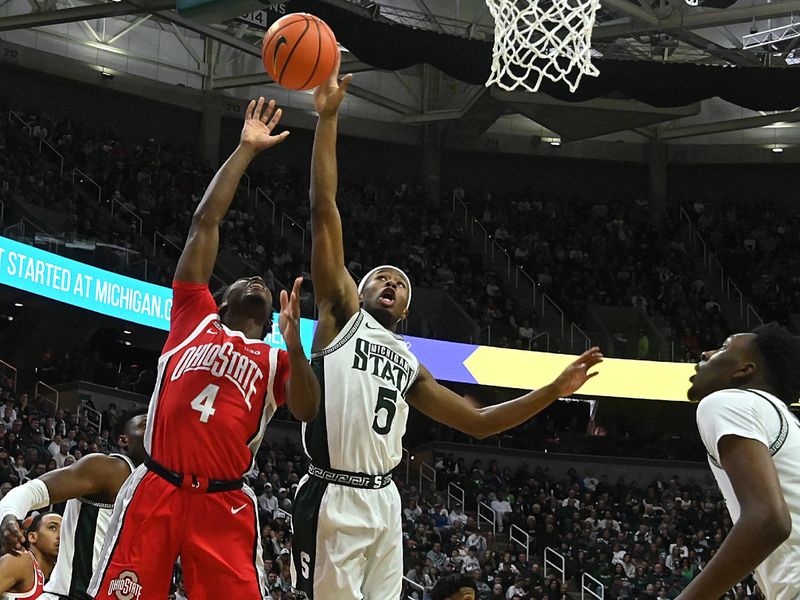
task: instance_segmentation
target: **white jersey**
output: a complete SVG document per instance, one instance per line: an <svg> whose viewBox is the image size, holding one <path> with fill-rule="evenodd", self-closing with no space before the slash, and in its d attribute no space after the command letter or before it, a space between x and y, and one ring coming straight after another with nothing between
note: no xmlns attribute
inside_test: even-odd
<svg viewBox="0 0 800 600"><path fill-rule="evenodd" d="M302 436L306 453L316 467L373 475L389 474L402 458L402 438L406 428L408 409L405 396L419 373L419 362L402 339L385 328L363 309L354 314L327 348L312 354L311 363L320 384L321 394L319 413L313 421L303 424Z"/></svg>
<svg viewBox="0 0 800 600"><path fill-rule="evenodd" d="M740 518L741 510L729 479L719 462L718 443L724 435L734 435L759 441L769 449L792 521L792 531L789 537L756 568L756 578L767 600L796 600L800 595L800 424L784 403L771 394L758 390L725 389L711 394L700 402L696 415L699 432L707 451L709 463L723 495L734 523Z"/></svg>
<svg viewBox="0 0 800 600"><path fill-rule="evenodd" d="M67 501L62 521L58 557L50 578L44 588L44 592L73 600L92 600L86 591L94 569L99 559L114 506L84 498L79 498ZM132 473L134 467L132 462L126 455L113 454L109 456L125 461Z"/></svg>

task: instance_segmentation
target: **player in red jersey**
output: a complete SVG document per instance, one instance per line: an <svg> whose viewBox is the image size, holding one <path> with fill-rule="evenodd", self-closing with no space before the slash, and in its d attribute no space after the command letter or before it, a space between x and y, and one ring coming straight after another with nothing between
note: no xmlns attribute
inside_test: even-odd
<svg viewBox="0 0 800 600"><path fill-rule="evenodd" d="M55 564L59 549L61 516L53 513L39 513L32 521L26 532L27 549L19 552L7 554L0 559L0 600L22 599L33 600L39 597L43 592L45 581L50 575Z"/></svg>
<svg viewBox="0 0 800 600"><path fill-rule="evenodd" d="M262 341L266 328L271 327L272 297L261 277L239 279L227 289L218 308L207 287L218 253L219 227L230 206L241 177L250 162L260 151L282 142L289 132L271 135L282 115L272 100L265 109L263 97L248 106L239 146L217 173L195 213L174 279L170 332L158 364L158 377L149 410L145 446L148 456L119 492L104 547L88 591L96 599L162 600L168 596L174 561L180 556L187 595L193 600L266 598L255 494L243 482L243 475L250 470L270 417L285 402L296 418L305 421L315 417L319 401L319 386L304 354L299 335L299 290L302 278L296 280L290 297L281 292L280 328L289 352L270 347Z"/></svg>

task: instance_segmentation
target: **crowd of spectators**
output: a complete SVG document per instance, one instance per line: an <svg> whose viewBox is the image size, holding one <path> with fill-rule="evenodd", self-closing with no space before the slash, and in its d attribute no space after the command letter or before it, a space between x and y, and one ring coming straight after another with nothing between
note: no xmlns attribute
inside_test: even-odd
<svg viewBox="0 0 800 600"><path fill-rule="evenodd" d="M657 478L644 484L620 478L612 483L605 474L570 469L564 478L552 474L548 467L523 465L513 470L492 459L485 464L477 459L467 468L465 460L450 454L434 457L437 488L418 488L403 479L402 468L394 474L402 500L404 572L407 578L405 594L418 600L424 600L438 578L457 572L474 578L480 600L562 600L579 588L582 572L590 575L605 588L605 598L637 600L672 600L710 560L733 525L717 489L675 476ZM114 442L109 433L122 411L112 404L104 410L101 428L84 416L54 408L42 397L29 398L27 393L14 394L5 380L0 395L0 498L14 486L75 462L88 453L114 451ZM260 448L248 479L257 496L264 562L272 600L293 600L289 570L292 506L297 485L309 465L300 445L291 437L274 436ZM557 570L550 569L544 577L544 548L552 548L565 558L565 584ZM446 488L451 482L463 488L466 506L447 498ZM729 596L738 600L754 595L752 580L747 580ZM493 510L495 519L476 523L477 504L482 502ZM529 535L528 550L508 537L513 525L516 539ZM178 576L173 596L178 600L186 597Z"/></svg>
<svg viewBox="0 0 800 600"><path fill-rule="evenodd" d="M438 490L424 492L416 487L400 485L403 500L405 571L410 582L406 593L419 600L425 600L437 578L457 572L475 577L480 600L561 600L580 589L581 574L588 573L600 584L589 582L596 593L602 585L606 598L636 600L673 599L706 566L733 525L716 487L703 487L691 479L683 482L678 476L660 477L643 484L620 477L616 482L571 468L564 478L553 476L546 467L522 465L513 472L492 460L486 464L477 459L466 469L463 460L449 455L435 458ZM551 565L545 578L544 548L551 548L564 557L566 583L561 582L561 573ZM485 521L478 528L475 517L478 501L490 506L496 516L494 531ZM464 489L467 508L453 500L448 511L445 491L451 482ZM732 599L755 595L754 582L749 578L727 596ZM514 540L529 537L528 550L508 537L511 526L515 528Z"/></svg>
<svg viewBox="0 0 800 600"><path fill-rule="evenodd" d="M790 204L783 202L778 197L757 202L726 199L724 203L707 200L696 200L685 205L687 212L694 220L699 231L735 282L740 286L745 295L755 306L764 320L786 322L788 316L800 307L800 262L796 250L800 241L800 217Z"/></svg>
<svg viewBox="0 0 800 600"><path fill-rule="evenodd" d="M108 268L124 272L147 261L147 280L167 285L193 212L214 172L212 168L195 159L190 149L173 147L153 139L126 142L109 128L80 126L66 117L17 110L21 119L0 119L0 188L4 197L22 199L66 215L64 231L68 240L99 240L120 251L105 254ZM533 192L477 197L458 189L451 193L468 205L471 213L520 266L579 323L584 322L586 303L631 306L650 313L667 339L676 341L689 361L701 347L717 342L726 328L717 304L705 287L673 227L652 224L646 207L633 202L543 198ZM521 309L519 298L499 274L484 267L481 254L473 249L464 230L464 219L451 211L452 199L432 198L422 186L384 183L344 176L340 192L349 270L358 278L374 264L393 262L408 270L416 285L446 290L484 330L490 328L492 345L527 348L539 332L538 313ZM291 281L296 274L306 271L299 229L309 230L308 175L277 164L253 174L248 195L243 185L222 228L221 247L246 268L262 272L269 283ZM273 225L273 214L285 213L295 221L281 235ZM60 176L55 154L39 147L43 139L64 156L64 174ZM103 203L97 203L97 189L79 173L73 176L76 166L102 188ZM154 231L160 232L159 244L152 244ZM253 194L257 185L265 193Z"/></svg>

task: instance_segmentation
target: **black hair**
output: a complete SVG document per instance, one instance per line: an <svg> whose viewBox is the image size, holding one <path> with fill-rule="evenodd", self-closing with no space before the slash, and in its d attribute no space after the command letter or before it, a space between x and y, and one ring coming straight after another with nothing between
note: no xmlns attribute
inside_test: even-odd
<svg viewBox="0 0 800 600"><path fill-rule="evenodd" d="M26 541L29 534L38 532L42 522L43 518L49 515L58 514L51 511L45 511L37 514L33 519L30 524L25 530L25 535Z"/></svg>
<svg viewBox="0 0 800 600"><path fill-rule="evenodd" d="M757 352L763 360L762 367L765 381L772 389L777 397L788 405L795 403L800 399L800 343L800 337L794 335L776 322L772 322L755 328L752 332L755 336L754 341Z"/></svg>
<svg viewBox="0 0 800 600"><path fill-rule="evenodd" d="M471 589L477 593L477 587L474 578L464 575L453 574L440 578L431 590L430 595L431 600L445 600L456 593L463 588L467 588Z"/></svg>
<svg viewBox="0 0 800 600"><path fill-rule="evenodd" d="M129 421L134 418L142 415L146 415L148 411L147 407L135 407L128 410L119 415L113 427L112 433L114 444L119 437L120 436L125 435L126 426Z"/></svg>

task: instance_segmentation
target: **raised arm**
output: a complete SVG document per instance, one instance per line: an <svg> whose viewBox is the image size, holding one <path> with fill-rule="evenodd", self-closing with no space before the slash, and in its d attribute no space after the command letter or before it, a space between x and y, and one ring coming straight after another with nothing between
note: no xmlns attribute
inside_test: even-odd
<svg viewBox="0 0 800 600"><path fill-rule="evenodd" d="M587 381L598 373L588 373L589 369L602 362L602 355L597 347L593 347L574 361L551 383L539 389L512 400L484 408L477 408L464 398L441 385L435 380L428 370L422 367L418 379L410 389L408 397L409 403L432 419L454 428L478 439L482 439L507 430L523 423L544 409L557 399L574 393Z"/></svg>
<svg viewBox="0 0 800 600"><path fill-rule="evenodd" d="M341 220L336 204L336 194L338 185L336 147L338 123L338 110L352 77L348 75L339 81L339 59L328 81L317 89L314 94L315 107L319 115L313 147L310 192L312 239L311 271L316 302L320 310L320 320L333 316L341 324L357 311L359 305L357 289L345 266Z"/></svg>
<svg viewBox="0 0 800 600"><path fill-rule="evenodd" d="M726 435L719 439L718 448L721 466L728 476L741 509L740 517L717 552L707 565L679 596L678 600L702 600L721 597L751 572L788 538L792 529L792 521L769 449L759 441L733 435Z"/></svg>
<svg viewBox="0 0 800 600"><path fill-rule="evenodd" d="M216 174L195 211L184 249L179 260L174 278L178 281L207 284L211 277L217 258L219 243L219 227L229 209L242 176L251 161L263 150L271 147L285 140L289 133L285 132L275 136L271 133L280 121L282 109L275 110L275 102L271 99L264 112L264 97L251 101L248 106L239 145Z"/></svg>
<svg viewBox="0 0 800 600"><path fill-rule="evenodd" d="M286 382L285 394L287 406L294 416L305 423L311 420L316 416L319 405L320 389L319 383L305 355L302 345L300 334L300 315L299 296L303 278L299 277L295 280L290 297L286 290L282 290L280 296L281 311L279 317L279 324L281 332L286 344L289 357L290 375Z"/></svg>
<svg viewBox="0 0 800 600"><path fill-rule="evenodd" d="M0 527L0 552L21 553L24 537L18 524L32 510L39 509L71 499L101 494L104 501L113 502L119 489L128 477L130 472L127 466L122 460L99 454L91 454L67 467L54 470L11 490L0 502L0 513L2 520Z"/></svg>

